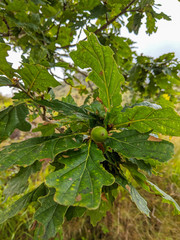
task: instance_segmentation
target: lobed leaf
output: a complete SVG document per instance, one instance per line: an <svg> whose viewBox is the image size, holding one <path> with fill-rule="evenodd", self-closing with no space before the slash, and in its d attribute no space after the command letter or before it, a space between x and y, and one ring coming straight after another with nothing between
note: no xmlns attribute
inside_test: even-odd
<svg viewBox="0 0 180 240"><path fill-rule="evenodd" d="M116 176L116 180L115 181L127 191L128 191L128 192L131 196L132 200L136 205L139 210L143 213L147 215L149 217L150 210L149 209L147 205L147 202L146 201L133 186L129 183L125 177L120 176Z"/></svg>
<svg viewBox="0 0 180 240"><path fill-rule="evenodd" d="M55 193L54 189L51 189L49 194L48 195L41 198L40 199L41 206L39 207L35 213L34 218L39 222L43 224L44 232L43 236L42 237L43 240L48 240L53 237L55 237L56 233L57 233L59 228L62 224L64 220L64 217L68 207L60 205L53 200L54 194Z"/></svg>
<svg viewBox="0 0 180 240"><path fill-rule="evenodd" d="M113 176L107 172L105 170L100 163L105 160L103 155L101 151L97 148L95 144L90 142L88 146L84 146L78 151L70 152L67 158L62 158L60 161L66 166L64 168L54 172L47 176L46 181L47 186L56 188L55 201L63 205L71 205L76 206L85 207L89 209L95 209L99 206L101 198L101 189L103 185L110 186L114 181Z"/></svg>
<svg viewBox="0 0 180 240"><path fill-rule="evenodd" d="M139 193L131 184L130 187L130 193L132 200L136 205L140 211L148 216L149 216L150 211L147 205L147 202L146 201Z"/></svg>
<svg viewBox="0 0 180 240"><path fill-rule="evenodd" d="M79 43L76 51L71 52L70 56L77 65L82 68L91 68L92 70L88 77L91 81L95 83L99 89L99 96L102 101L109 111L115 107L119 107L121 103L121 96L120 91L121 85L124 81L123 77L120 73L118 69L117 65L113 57L113 52L110 47L101 45L98 40L94 33L87 33L87 41L82 41Z"/></svg>
<svg viewBox="0 0 180 240"><path fill-rule="evenodd" d="M81 147L82 143L82 139L81 136L67 135L55 135L57 136L47 137L40 137L32 138L18 143L10 144L12 145L6 147L1 151L0 166L0 170L4 170L10 167L15 164L19 165L20 166L26 166L30 165L37 160L43 159L47 158L53 160L56 155L64 151L75 148Z"/></svg>
<svg viewBox="0 0 180 240"><path fill-rule="evenodd" d="M136 14L132 14L128 19L128 24L126 25L129 31L129 32L133 32L137 35L142 24L142 23L141 19L142 20L144 16L142 13L134 13Z"/></svg>
<svg viewBox="0 0 180 240"><path fill-rule="evenodd" d="M174 145L171 143L167 141L163 140L159 142L152 141L148 141L149 135L149 133L140 133L135 130L125 130L119 133L114 133L106 140L105 144L119 153L125 156L126 157L131 158L142 159L151 164L151 160L156 160L160 162L164 162L167 161L172 158L172 156L174 152Z"/></svg>
<svg viewBox="0 0 180 240"><path fill-rule="evenodd" d="M118 112L113 122L114 123L116 127L123 127L128 126L131 128L133 128L142 133L147 132L153 130L154 132L161 133L165 135L176 136L180 136L180 116L171 108L157 109L151 108L153 107L141 106L137 106L128 109L127 108L125 112Z"/></svg>
<svg viewBox="0 0 180 240"><path fill-rule="evenodd" d="M0 75L4 75L8 77L10 79L12 78L14 73L14 68L13 70L11 66L6 60L7 55L8 57L7 51L10 51L11 49L12 48L4 43L1 43L0 41L0 51L1 55L0 60Z"/></svg>
<svg viewBox="0 0 180 240"><path fill-rule="evenodd" d="M34 190L20 198L12 204L9 208L4 211L0 212L0 224L1 224L7 220L7 219L11 218L17 214L23 209L27 207L31 202L37 201L37 200L39 197L47 194L47 189L44 184L42 184Z"/></svg>
<svg viewBox="0 0 180 240"><path fill-rule="evenodd" d="M31 128L31 124L25 120L29 112L27 108L25 103L22 103L14 106L12 106L12 105L5 109L1 111L0 112L0 142L10 136L11 133L17 128L20 130L25 131L29 131Z"/></svg>
<svg viewBox="0 0 180 240"><path fill-rule="evenodd" d="M66 102L60 101L56 99L57 100L48 101L46 100L36 101L38 104L51 108L51 109L64 114L67 115L74 115L81 118L90 119L94 119L94 115L93 114L88 112L87 110L82 107L79 107L77 106Z"/></svg>
<svg viewBox="0 0 180 240"><path fill-rule="evenodd" d="M2 76L0 76L0 87L3 86L12 86L12 82L7 78Z"/></svg>
<svg viewBox="0 0 180 240"><path fill-rule="evenodd" d="M18 74L21 76L26 88L29 90L27 91L45 91L50 87L55 87L61 84L56 80L55 80L53 76L49 74L48 70L44 67L40 65L33 65L25 63L23 68L17 70Z"/></svg>
<svg viewBox="0 0 180 240"><path fill-rule="evenodd" d="M27 189L28 185L28 178L29 178L31 174L35 173L40 170L41 166L41 163L38 161L37 161L33 164L25 168L22 167L16 175L9 180L5 189L3 192L3 193L5 196L5 200L9 197L11 197L15 195L16 194L20 194L24 192Z"/></svg>

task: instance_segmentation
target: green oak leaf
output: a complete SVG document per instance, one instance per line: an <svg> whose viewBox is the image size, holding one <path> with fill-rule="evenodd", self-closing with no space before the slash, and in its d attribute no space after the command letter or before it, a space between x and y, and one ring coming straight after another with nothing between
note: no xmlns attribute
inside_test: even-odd
<svg viewBox="0 0 180 240"><path fill-rule="evenodd" d="M54 189L51 189L49 194L39 199L41 205L37 210L35 213L34 218L36 220L41 223L42 223L44 230L44 232L42 238L44 240L48 240L56 235L60 226L61 226L64 221L64 217L68 207L60 205L56 202L53 199L55 191Z"/></svg>
<svg viewBox="0 0 180 240"><path fill-rule="evenodd" d="M112 207L110 201L108 201L108 194L105 195L106 201L102 200L101 201L100 205L97 209L93 210L88 210L86 213L86 215L90 217L90 221L93 226L95 227L100 220L105 216L106 216L106 212Z"/></svg>
<svg viewBox="0 0 180 240"><path fill-rule="evenodd" d="M167 161L172 158L172 156L174 152L174 145L168 141L162 140L160 142L152 141L148 141L149 135L149 133L140 133L135 130L125 130L119 133L114 133L106 140L105 144L119 153L129 158L143 159L147 162L151 163L151 160L156 160L160 162L164 162Z"/></svg>
<svg viewBox="0 0 180 240"><path fill-rule="evenodd" d="M31 174L35 173L40 170L42 164L38 161L36 161L31 165L25 168L23 167L21 167L18 173L8 181L7 185L3 193L5 196L5 200L9 197L11 197L16 194L20 194L24 192L27 189L28 185L28 179L31 175Z"/></svg>
<svg viewBox="0 0 180 240"><path fill-rule="evenodd" d="M70 221L72 218L79 217L83 216L86 210L86 208L75 206L77 207L71 206L70 206L67 211L65 216L66 216L67 221Z"/></svg>
<svg viewBox="0 0 180 240"><path fill-rule="evenodd" d="M28 89L28 91L45 91L50 87L55 87L61 84L56 80L54 78L48 71L46 68L40 65L34 65L25 63L23 68L17 70L18 74L21 76L26 88Z"/></svg>
<svg viewBox="0 0 180 240"><path fill-rule="evenodd" d="M150 192L150 190L146 183L147 178L146 177L145 175L138 171L138 168L136 164L134 164L130 161L126 160L126 162L122 164L122 166L128 169L131 175L139 185L147 191Z"/></svg>
<svg viewBox="0 0 180 240"><path fill-rule="evenodd" d="M14 68L13 70L11 66L6 60L6 58L8 55L7 51L10 51L11 49L12 48L4 43L1 43L0 41L0 51L1 55L0 60L0 75L4 75L8 77L10 79L12 79L14 72Z"/></svg>
<svg viewBox="0 0 180 240"><path fill-rule="evenodd" d="M54 172L47 176L46 180L46 184L50 187L56 188L55 201L63 205L71 205L76 206L85 207L89 209L96 209L100 205L101 197L101 189L103 185L108 186L113 184L114 180L113 176L104 169L100 163L105 160L103 155L101 151L97 147L94 143L90 142L88 146L84 146L78 151L71 151L67 157L60 160L65 166L64 168Z"/></svg>
<svg viewBox="0 0 180 240"><path fill-rule="evenodd" d="M70 55L73 60L79 67L84 68L91 68L92 70L88 77L91 81L95 83L99 89L99 96L102 101L109 111L115 107L119 107L121 103L121 96L120 91L121 85L124 81L123 77L120 73L118 69L117 65L113 57L113 52L110 47L101 45L98 40L94 33L87 33L87 41L82 41L77 45L77 50L70 53Z"/></svg>
<svg viewBox="0 0 180 240"><path fill-rule="evenodd" d="M129 31L129 32L133 32L137 35L141 26L142 22L141 21L144 16L142 13L135 13L131 15L128 19L128 24L126 25Z"/></svg>
<svg viewBox="0 0 180 240"><path fill-rule="evenodd" d="M149 215L150 211L147 205L147 202L146 201L139 193L131 184L130 186L130 193L132 200L136 205L141 212L145 214L149 217Z"/></svg>
<svg viewBox="0 0 180 240"><path fill-rule="evenodd" d="M74 115L80 118L91 119L95 119L95 115L93 113L89 112L85 109L83 107L79 107L77 106L66 102L60 101L56 99L57 100L48 101L46 100L36 101L38 104L51 108L51 109L61 113L65 115Z"/></svg>
<svg viewBox="0 0 180 240"><path fill-rule="evenodd" d="M23 209L27 207L31 202L37 201L40 196L43 196L47 194L47 187L43 184L37 187L37 188L23 196L13 203L12 204L11 206L4 211L0 212L0 224L1 224L7 220L7 219L11 218L17 214Z"/></svg>
<svg viewBox="0 0 180 240"><path fill-rule="evenodd" d="M113 121L116 127L123 127L128 126L131 128L133 128L142 133L147 132L153 130L154 132L161 133L165 135L176 136L180 136L180 117L172 108L156 109L151 107L143 106L134 106L136 107L126 109L126 111L117 113L116 117Z"/></svg>
<svg viewBox="0 0 180 240"><path fill-rule="evenodd" d="M163 202L165 202L173 205L174 209L174 213L180 215L180 207L176 201L169 195L163 191L157 186L151 182L149 181L147 181L147 182L155 193L161 196L163 200Z"/></svg>
<svg viewBox="0 0 180 240"><path fill-rule="evenodd" d="M132 184L129 183L127 179L123 176L119 176L121 175L117 176L116 177L116 181L115 179L116 183L117 183L125 189L130 195L132 200L136 205L139 210L143 213L147 215L149 217L150 210L149 209L147 205L147 202L146 201L132 185Z"/></svg>
<svg viewBox="0 0 180 240"><path fill-rule="evenodd" d="M145 171L150 175L153 173L151 172L152 170L152 165L148 163L145 162L145 161L138 159L138 160L134 158L129 158L128 160L134 164L136 164L138 168L139 168Z"/></svg>
<svg viewBox="0 0 180 240"><path fill-rule="evenodd" d="M2 76L0 76L0 87L3 86L12 86L12 82L7 78Z"/></svg>
<svg viewBox="0 0 180 240"><path fill-rule="evenodd" d="M31 124L25 120L29 112L27 108L25 103L22 103L14 106L12 106L12 105L5 109L1 111L0 112L0 141L1 141L5 139L10 136L13 131L17 128L20 130L25 131L29 131L31 128Z"/></svg>
<svg viewBox="0 0 180 240"><path fill-rule="evenodd" d="M153 11L151 12L146 12L146 25L147 31L146 31L149 35L153 33L154 32L156 32L158 27L156 25L156 18L155 20L153 13L155 12Z"/></svg>
<svg viewBox="0 0 180 240"><path fill-rule="evenodd" d="M20 166L26 166L30 165L37 160L42 160L47 158L53 160L57 154L70 149L81 147L82 143L82 138L81 136L71 135L55 135L57 136L47 137L39 137L33 138L23 141L19 143L14 143L9 146L6 146L0 153L1 153L0 164L0 170L4 170L10 167L15 164L19 165Z"/></svg>
<svg viewBox="0 0 180 240"><path fill-rule="evenodd" d="M55 127L56 129L59 125L56 123L49 123L45 125L43 124L39 124L38 127L33 129L32 132L38 132L40 131L43 137L44 136L50 136L54 134L55 132Z"/></svg>

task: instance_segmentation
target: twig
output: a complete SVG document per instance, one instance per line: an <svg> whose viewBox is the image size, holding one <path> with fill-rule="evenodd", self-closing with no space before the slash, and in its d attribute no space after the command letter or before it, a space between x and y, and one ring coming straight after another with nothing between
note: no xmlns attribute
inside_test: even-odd
<svg viewBox="0 0 180 240"><path fill-rule="evenodd" d="M58 39L60 28L61 23L59 22L57 31L56 40Z"/></svg>
<svg viewBox="0 0 180 240"><path fill-rule="evenodd" d="M47 118L46 114L46 110L45 106L41 106L39 106L41 105L36 106L39 112L39 114L43 121L49 122L51 121ZM29 93L31 92L27 92L23 87L17 80L16 83L15 82L14 87L21 89L22 91L34 101L35 100L34 97ZM43 111L43 113L41 113L40 108L41 107L42 107Z"/></svg>
<svg viewBox="0 0 180 240"><path fill-rule="evenodd" d="M41 106L43 110L43 113L41 114L40 115L43 121L50 122L50 121L46 115L46 107L45 106Z"/></svg>
<svg viewBox="0 0 180 240"><path fill-rule="evenodd" d="M93 32L96 34L107 28L107 27L119 17L125 13L126 13L129 8L136 0L132 0L120 13L115 16L110 20L105 23L105 24L95 31ZM72 47L74 47L78 44L76 43L77 44L68 45L60 47L57 49L62 49ZM87 38L87 37L82 40L83 41L87 39Z"/></svg>
<svg viewBox="0 0 180 240"><path fill-rule="evenodd" d="M127 12L128 8L137 0L132 0L120 13L115 16L105 24L94 32L96 34L107 28L107 26L108 26L118 18L118 17Z"/></svg>
<svg viewBox="0 0 180 240"><path fill-rule="evenodd" d="M6 19L5 18L5 17L0 18L2 19L2 20L5 24L8 30L8 32L7 33L3 33L1 32L0 34L4 37L9 37L10 35L10 28L8 23Z"/></svg>
<svg viewBox="0 0 180 240"><path fill-rule="evenodd" d="M93 88L90 82L88 80L87 83L89 87L91 90L92 93L94 89Z"/></svg>
<svg viewBox="0 0 180 240"><path fill-rule="evenodd" d="M162 221L160 220L154 215L155 211L155 207L153 207L152 213L152 217L156 219L157 221L158 222L162 224Z"/></svg>
<svg viewBox="0 0 180 240"><path fill-rule="evenodd" d="M27 92L23 87L17 80L14 85L14 87L21 89L21 90L33 100L34 100L34 97L29 93L31 92Z"/></svg>
<svg viewBox="0 0 180 240"><path fill-rule="evenodd" d="M86 77L88 76L88 74L84 72L72 65L73 64L68 63L69 64L69 68L70 68L75 71L81 74ZM62 60L63 59L58 59L60 62L67 63L66 61Z"/></svg>
<svg viewBox="0 0 180 240"><path fill-rule="evenodd" d="M89 76L88 75L88 74L80 70L71 64L69 64L69 67L75 71L81 74L85 77ZM87 83L89 87L91 90L91 92L94 90L90 82L88 81ZM62 79L64 82L71 86L69 83L67 83L65 79ZM64 60L60 59L60 61L66 63ZM52 73L54 76L59 77L57 76L56 75Z"/></svg>
<svg viewBox="0 0 180 240"><path fill-rule="evenodd" d="M50 73L55 77L59 79L64 81L64 78L61 77L56 75L56 74L53 73L51 69L50 68Z"/></svg>

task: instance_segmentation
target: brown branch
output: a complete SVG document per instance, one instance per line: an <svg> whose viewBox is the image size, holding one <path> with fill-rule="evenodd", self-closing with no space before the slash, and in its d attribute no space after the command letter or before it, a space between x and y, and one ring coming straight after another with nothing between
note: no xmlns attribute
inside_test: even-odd
<svg viewBox="0 0 180 240"><path fill-rule="evenodd" d="M95 31L93 32L96 34L107 28L107 27L119 17L125 13L129 11L128 10L133 3L135 3L136 0L132 0L120 13L115 16L110 20L107 21L106 24L105 24ZM77 44L68 45L57 48L58 49L62 49L72 47L74 47L78 44L76 43ZM83 41L87 39L87 38L87 37L82 40Z"/></svg>
<svg viewBox="0 0 180 240"><path fill-rule="evenodd" d="M56 37L56 41L58 39L59 35L60 27L61 23L59 23L58 26Z"/></svg>
<svg viewBox="0 0 180 240"><path fill-rule="evenodd" d="M53 73L51 69L49 69L52 76L64 81L64 78L61 77Z"/></svg>
<svg viewBox="0 0 180 240"><path fill-rule="evenodd" d="M93 88L90 82L88 80L87 83L89 87L91 90L92 93L94 89Z"/></svg>
<svg viewBox="0 0 180 240"><path fill-rule="evenodd" d="M88 75L88 74L80 70L71 64L69 64L69 67L75 71L81 74L85 77L89 76ZM94 90L90 82L88 81L87 83L89 87L91 90L92 92ZM71 86L69 83L67 83L65 79L62 79L64 82ZM60 59L58 60L65 63L66 63L64 60ZM59 78L61 78L57 76L51 72L51 70L49 71L55 76Z"/></svg>
<svg viewBox="0 0 180 240"><path fill-rule="evenodd" d="M22 85L17 81L13 84L13 87L17 88L21 90L23 91L21 92L23 92L29 97L33 100L34 100L34 98L30 93L26 91Z"/></svg>
<svg viewBox="0 0 180 240"><path fill-rule="evenodd" d="M8 30L7 36L10 36L10 28L8 23L6 19L3 17L3 19L2 19L6 26Z"/></svg>
<svg viewBox="0 0 180 240"><path fill-rule="evenodd" d="M88 74L84 72L72 65L73 64L68 63L70 68L75 71L81 74L85 77L89 76L88 75ZM58 59L60 62L67 63L67 62L61 59Z"/></svg>
<svg viewBox="0 0 180 240"><path fill-rule="evenodd" d="M46 107L45 106L41 106L43 110L43 113L41 114L40 115L43 121L50 122L50 121L46 115Z"/></svg>
<svg viewBox="0 0 180 240"><path fill-rule="evenodd" d="M107 28L107 27L119 17L123 14L127 12L128 8L137 0L132 0L120 13L115 16L105 24L98 29L94 32L96 34Z"/></svg>

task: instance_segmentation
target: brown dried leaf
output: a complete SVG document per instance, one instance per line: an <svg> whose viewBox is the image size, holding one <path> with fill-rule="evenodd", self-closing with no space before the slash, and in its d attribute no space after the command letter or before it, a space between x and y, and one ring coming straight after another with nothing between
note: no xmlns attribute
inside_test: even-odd
<svg viewBox="0 0 180 240"><path fill-rule="evenodd" d="M155 136L149 136L148 141L159 142L163 141L162 140L162 139L154 137Z"/></svg>

